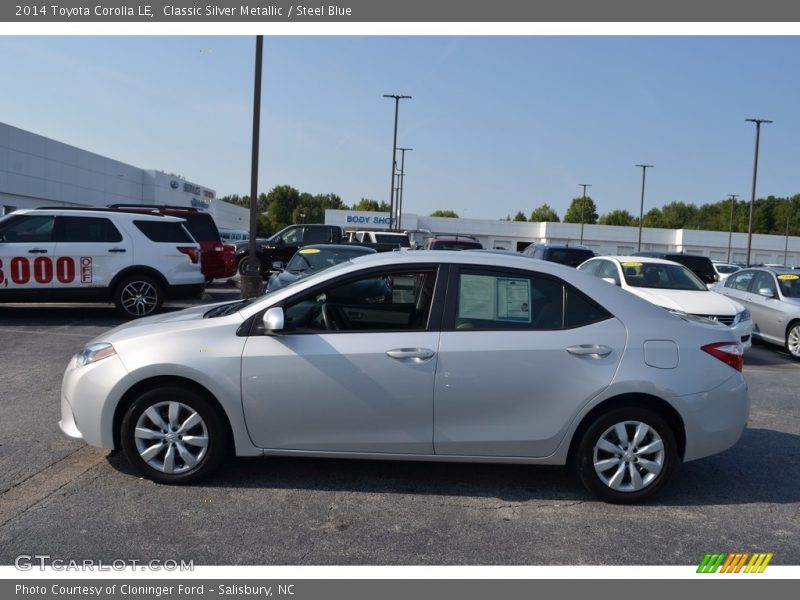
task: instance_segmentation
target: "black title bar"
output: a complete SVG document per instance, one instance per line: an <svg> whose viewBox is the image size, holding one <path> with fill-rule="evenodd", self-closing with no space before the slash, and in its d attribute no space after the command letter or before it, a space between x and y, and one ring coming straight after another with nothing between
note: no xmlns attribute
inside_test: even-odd
<svg viewBox="0 0 800 600"><path fill-rule="evenodd" d="M411 22L459 23L540 22L714 22L733 23L738 22L783 23L800 21L800 3L783 0L674 0L670 2L639 0L407 0L392 2L373 0L342 0L287 2L279 0L219 0L177 1L75 0L11 0L0 5L0 22L154 22L222 22L237 23L260 22Z"/></svg>

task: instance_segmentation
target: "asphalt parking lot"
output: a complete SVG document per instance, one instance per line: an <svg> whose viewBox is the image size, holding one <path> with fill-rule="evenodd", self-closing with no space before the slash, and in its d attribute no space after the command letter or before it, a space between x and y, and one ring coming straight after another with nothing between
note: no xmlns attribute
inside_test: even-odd
<svg viewBox="0 0 800 600"><path fill-rule="evenodd" d="M111 305L1 305L0 310L0 564L11 565L19 554L45 554L65 560L193 560L195 564L366 565L578 564L587 565L697 565L706 552L772 552L772 565L800 565L800 364L775 347L757 345L746 354L745 374L751 388L751 424L738 445L722 454L683 465L667 490L645 506L614 506L595 501L565 469L509 465L482 465L301 459L239 459L229 461L219 473L202 485L179 487L160 486L134 475L121 455L89 448L64 436L58 428L60 377L69 359L86 341L120 322ZM238 290L215 282L207 301L238 298Z"/></svg>

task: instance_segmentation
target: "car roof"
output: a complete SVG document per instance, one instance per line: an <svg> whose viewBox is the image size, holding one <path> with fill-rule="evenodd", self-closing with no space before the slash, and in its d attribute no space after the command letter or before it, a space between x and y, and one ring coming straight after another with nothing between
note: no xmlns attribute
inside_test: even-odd
<svg viewBox="0 0 800 600"><path fill-rule="evenodd" d="M97 208L76 209L64 208L45 208L20 209L5 216L25 214L43 214L57 216L74 216L81 215L95 217L108 217L109 215L126 216L138 220L152 220L160 222L179 222L183 223L185 219L179 217L148 212L129 212L111 209Z"/></svg>
<svg viewBox="0 0 800 600"><path fill-rule="evenodd" d="M337 251L351 251L362 252L366 254L378 253L375 249L365 246L361 246L357 244L311 244L300 247L302 249L313 249Z"/></svg>
<svg viewBox="0 0 800 600"><path fill-rule="evenodd" d="M643 263L676 265L684 266L677 262L655 257L647 256L638 256L624 255L626 256L618 255L609 256L603 255L605 256L597 256L587 260L587 262L591 260L596 261L600 259L606 259L615 261L620 263L631 262L639 262Z"/></svg>

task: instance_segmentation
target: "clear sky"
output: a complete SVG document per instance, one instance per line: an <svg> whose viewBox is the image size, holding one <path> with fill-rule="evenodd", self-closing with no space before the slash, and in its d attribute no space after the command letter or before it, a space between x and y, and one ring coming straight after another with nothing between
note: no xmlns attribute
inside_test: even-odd
<svg viewBox="0 0 800 600"><path fill-rule="evenodd" d="M648 163L645 210L676 200L701 204L726 198L731 192L749 200L752 177L755 126L743 120L752 116L775 120L762 128L757 196L800 194L800 37L650 37L580 36L435 37L279 36L265 38L259 192L286 183L308 193L336 193L349 205L363 197L389 201L394 102L382 94L412 95L401 102L397 145L414 149L406 154L404 211L426 215L437 209L451 209L466 217L496 219L548 203L562 216L585 182L601 214L620 207L638 215L642 175L636 163ZM219 195L249 193L254 50L254 36L107 36L23 37L0 36L0 121L143 168L163 169L217 190Z"/></svg>

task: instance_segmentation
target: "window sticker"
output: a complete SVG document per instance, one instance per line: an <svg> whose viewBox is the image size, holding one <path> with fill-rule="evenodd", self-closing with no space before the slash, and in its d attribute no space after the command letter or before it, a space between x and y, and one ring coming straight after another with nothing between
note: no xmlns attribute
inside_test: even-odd
<svg viewBox="0 0 800 600"><path fill-rule="evenodd" d="M530 280L526 278L495 277L489 276L464 274L460 277L458 318L529 323L531 322L531 291Z"/></svg>
<svg viewBox="0 0 800 600"><path fill-rule="evenodd" d="M635 262L627 261L621 263L623 267L642 267L644 263L640 262Z"/></svg>
<svg viewBox="0 0 800 600"><path fill-rule="evenodd" d="M497 278L497 320L504 321L526 322L530 324L531 320L530 308L531 298L530 281L525 278Z"/></svg>
<svg viewBox="0 0 800 600"><path fill-rule="evenodd" d="M459 306L458 317L462 319L470 319L493 320L496 315L496 278L487 276L462 274L460 278L459 293Z"/></svg>
<svg viewBox="0 0 800 600"><path fill-rule="evenodd" d="M792 274L781 274L776 276L779 280L788 281L800 279L800 275Z"/></svg>
<svg viewBox="0 0 800 600"><path fill-rule="evenodd" d="M315 254L320 252L320 250L316 248L304 248L297 251L301 254Z"/></svg>

